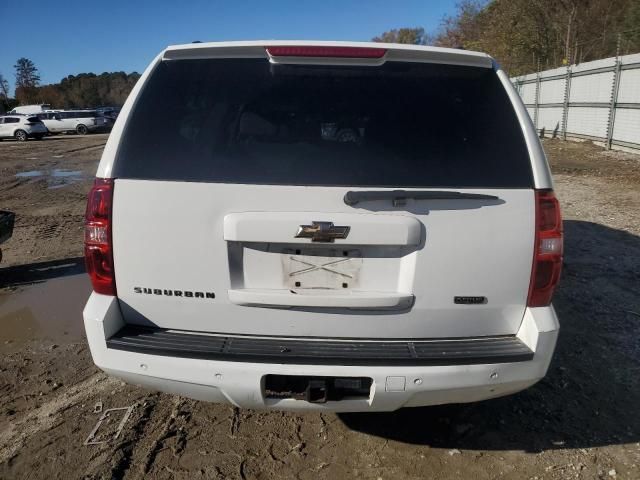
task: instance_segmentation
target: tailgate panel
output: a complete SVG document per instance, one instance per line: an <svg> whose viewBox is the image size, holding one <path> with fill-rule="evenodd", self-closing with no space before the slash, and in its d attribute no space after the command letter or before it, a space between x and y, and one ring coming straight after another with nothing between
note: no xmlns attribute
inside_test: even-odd
<svg viewBox="0 0 640 480"><path fill-rule="evenodd" d="M534 235L534 210L532 189L467 189L463 192L496 195L500 202L465 200L408 200L406 205L393 207L382 201L362 202L355 208L344 204L345 187L319 187L242 185L117 179L115 188L113 235L116 282L122 310L127 323L193 331L244 334L358 338L441 338L516 334L523 317L529 283ZM319 244L308 238L295 238L298 227L316 221L351 227L346 238ZM487 303L474 305L454 305L454 296L485 296ZM345 259L332 267L328 262ZM290 275L302 269L302 276Z"/></svg>

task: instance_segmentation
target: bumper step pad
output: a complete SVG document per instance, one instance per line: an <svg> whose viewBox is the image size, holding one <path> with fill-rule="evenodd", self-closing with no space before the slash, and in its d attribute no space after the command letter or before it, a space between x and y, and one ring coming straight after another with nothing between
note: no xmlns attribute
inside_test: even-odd
<svg viewBox="0 0 640 480"><path fill-rule="evenodd" d="M415 366L462 365L522 362L532 360L534 353L516 336L486 337L439 340L356 340L274 337L236 336L169 330L128 325L107 340L107 348L116 350L171 357L243 362L318 365Z"/></svg>

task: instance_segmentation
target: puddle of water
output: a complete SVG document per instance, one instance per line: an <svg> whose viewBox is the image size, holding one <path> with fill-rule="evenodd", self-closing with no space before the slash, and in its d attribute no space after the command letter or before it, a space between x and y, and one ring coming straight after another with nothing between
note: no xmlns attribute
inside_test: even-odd
<svg viewBox="0 0 640 480"><path fill-rule="evenodd" d="M52 178L53 177L65 177L82 176L82 171L73 171L62 169L53 169L51 173Z"/></svg>
<svg viewBox="0 0 640 480"><path fill-rule="evenodd" d="M62 169L53 169L49 171L37 170L25 171L14 174L19 178L42 179L46 179L49 189L54 189L59 188L82 181L85 177L82 171Z"/></svg>
<svg viewBox="0 0 640 480"><path fill-rule="evenodd" d="M26 171L15 174L16 177L23 178L37 177L44 176L44 172L37 170L33 170L31 171Z"/></svg>
<svg viewBox="0 0 640 480"><path fill-rule="evenodd" d="M26 341L44 339L59 343L71 343L81 339L84 331L82 315L82 311L91 291L91 287L88 276L84 274L80 274L48 280L44 282L20 288L16 291L0 294L0 352L6 352L18 350Z"/></svg>

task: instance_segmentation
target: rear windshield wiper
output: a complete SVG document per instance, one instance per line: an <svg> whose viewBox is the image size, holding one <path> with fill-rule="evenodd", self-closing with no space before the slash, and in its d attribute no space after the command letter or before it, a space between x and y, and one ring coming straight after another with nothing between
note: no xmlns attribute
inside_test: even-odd
<svg viewBox="0 0 640 480"><path fill-rule="evenodd" d="M345 204L352 206L357 204L362 201L375 200L391 200L394 206L405 206L407 199L424 200L498 200L497 196L482 194L456 192L454 191L417 191L395 190L391 191L376 190L372 191L350 191L345 194L344 199Z"/></svg>

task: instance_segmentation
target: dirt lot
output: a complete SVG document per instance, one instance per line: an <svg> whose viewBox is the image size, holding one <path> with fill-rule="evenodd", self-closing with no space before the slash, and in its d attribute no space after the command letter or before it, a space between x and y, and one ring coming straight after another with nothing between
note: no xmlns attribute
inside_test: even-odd
<svg viewBox="0 0 640 480"><path fill-rule="evenodd" d="M529 479L600 478L640 479L640 156L607 151L587 143L545 142L564 211L566 260L562 283L554 303L563 324L556 355L547 377L535 387L511 397L472 404L402 410L391 414L301 414L249 411L160 394L124 384L97 371L82 338L81 310L89 288L81 262L81 231L85 197L106 136L68 136L27 143L4 142L0 143L0 207L18 213L14 238L5 245L0 280L0 478L140 478L179 479L354 478L391 479L446 478L525 478ZM103 445L82 445L99 417L93 409L101 401L104 408L135 406L118 439ZM105 427L115 431L116 422Z"/></svg>

